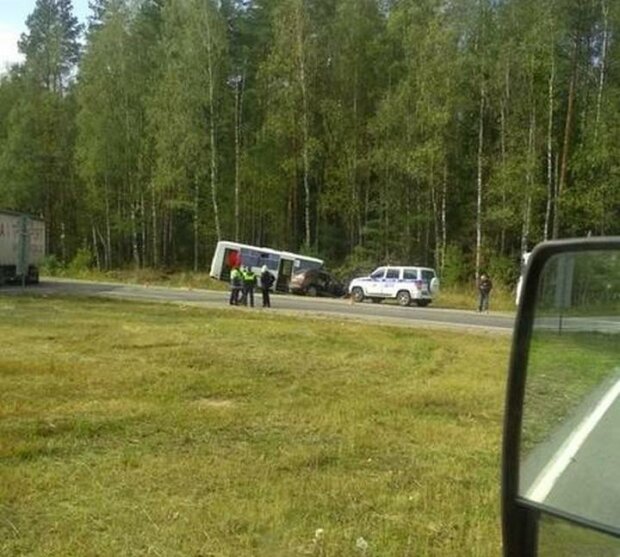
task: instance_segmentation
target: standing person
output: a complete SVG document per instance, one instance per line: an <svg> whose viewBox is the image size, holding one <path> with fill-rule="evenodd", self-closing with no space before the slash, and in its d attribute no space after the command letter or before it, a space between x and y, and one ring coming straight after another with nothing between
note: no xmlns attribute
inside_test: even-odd
<svg viewBox="0 0 620 557"><path fill-rule="evenodd" d="M490 293L493 287L492 282L490 278L485 272L481 273L478 283L479 297L478 313L484 311L488 313L489 307L489 301Z"/></svg>
<svg viewBox="0 0 620 557"><path fill-rule="evenodd" d="M237 266L232 268L230 275L230 281L231 289L229 301L229 305L239 305L239 296L241 292L242 286L242 276L241 272Z"/></svg>
<svg viewBox="0 0 620 557"><path fill-rule="evenodd" d="M249 297L251 307L254 307L254 289L256 285L257 281L256 275L254 273L247 265L242 272L243 278L243 292L241 301L243 305L247 306Z"/></svg>
<svg viewBox="0 0 620 557"><path fill-rule="evenodd" d="M271 307L270 302L270 293L269 291L274 281L274 277L269 271L265 264L261 269L260 281L261 285L262 297L262 307Z"/></svg>

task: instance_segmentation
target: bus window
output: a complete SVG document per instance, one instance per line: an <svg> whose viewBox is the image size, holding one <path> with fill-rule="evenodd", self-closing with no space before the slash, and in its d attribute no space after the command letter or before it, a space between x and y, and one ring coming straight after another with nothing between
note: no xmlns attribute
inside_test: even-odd
<svg viewBox="0 0 620 557"><path fill-rule="evenodd" d="M241 248L241 266L255 267L259 265L260 257L260 252L247 248Z"/></svg>
<svg viewBox="0 0 620 557"><path fill-rule="evenodd" d="M265 264L270 271L277 272L278 270L280 258L278 254L272 253L261 253L260 258L259 266L261 267Z"/></svg>
<svg viewBox="0 0 620 557"><path fill-rule="evenodd" d="M298 273L308 270L314 269L318 269L322 267L322 264L318 261L301 258L297 258L295 261L295 268L293 272Z"/></svg>

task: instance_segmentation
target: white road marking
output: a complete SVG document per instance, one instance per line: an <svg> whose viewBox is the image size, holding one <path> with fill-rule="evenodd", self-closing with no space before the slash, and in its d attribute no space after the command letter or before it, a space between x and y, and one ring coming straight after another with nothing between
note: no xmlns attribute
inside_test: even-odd
<svg viewBox="0 0 620 557"><path fill-rule="evenodd" d="M620 394L620 378L607 392L601 399L595 409L581 421L577 427L565 441L550 461L540 473L526 494L526 498L534 502L543 503L559 478L564 472L590 434Z"/></svg>

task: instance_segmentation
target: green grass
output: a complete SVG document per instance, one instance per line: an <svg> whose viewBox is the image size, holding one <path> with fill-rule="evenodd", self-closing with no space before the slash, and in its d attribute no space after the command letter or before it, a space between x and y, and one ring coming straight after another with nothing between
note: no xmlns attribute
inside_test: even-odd
<svg viewBox="0 0 620 557"><path fill-rule="evenodd" d="M541 517L538 536L539 546L539 554L551 557L561 557L582 555L590 557L618 557L618 542L616 537L608 535L544 514Z"/></svg>
<svg viewBox="0 0 620 557"><path fill-rule="evenodd" d="M441 287L439 294L433 302L432 307L476 310L478 306L478 292L474 285L470 287L463 286ZM500 285L493 288L490 297L489 307L491 312L495 311L510 312L514 313L516 311L515 296L515 292Z"/></svg>
<svg viewBox="0 0 620 557"><path fill-rule="evenodd" d="M499 515L499 449L508 338L485 335L472 335L292 317L241 309L204 310L195 308L106 301L0 297L0 332L4 340L0 357L0 554L43 556L93 555L232 556L416 556L497 556L500 552ZM360 536L369 544L366 551L355 546Z"/></svg>
<svg viewBox="0 0 620 557"><path fill-rule="evenodd" d="M211 277L207 273L187 271L179 271L169 272L146 268L144 269L122 269L107 271L99 271L95 269L85 269L75 272L67 270L54 273L54 276L102 282L116 282L145 285L175 287L198 288L212 290L228 290L229 286L227 282L216 280Z"/></svg>
<svg viewBox="0 0 620 557"><path fill-rule="evenodd" d="M585 398L618 374L618 361L620 361L620 346L616 335L591 332L566 332L560 335L556 332L535 330L533 334L528 365L528 374L523 419L523 449L525 455L535 446L543 441L560 425L579 408Z"/></svg>

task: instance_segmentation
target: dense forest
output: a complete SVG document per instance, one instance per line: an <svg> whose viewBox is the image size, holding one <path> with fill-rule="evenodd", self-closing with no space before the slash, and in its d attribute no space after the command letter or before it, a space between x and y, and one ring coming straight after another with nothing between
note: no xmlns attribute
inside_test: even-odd
<svg viewBox="0 0 620 557"><path fill-rule="evenodd" d="M91 15L85 27L73 15L71 0L37 0L19 44L25 62L8 69L0 79L0 207L44 216L49 230L49 252L63 262L86 250L101 269L135 266L205 270L218 238L317 254L334 266L368 263L430 264L452 280L470 278L483 267L508 283L521 253L543 239L620 233L620 1L600 0L92 0Z"/></svg>

